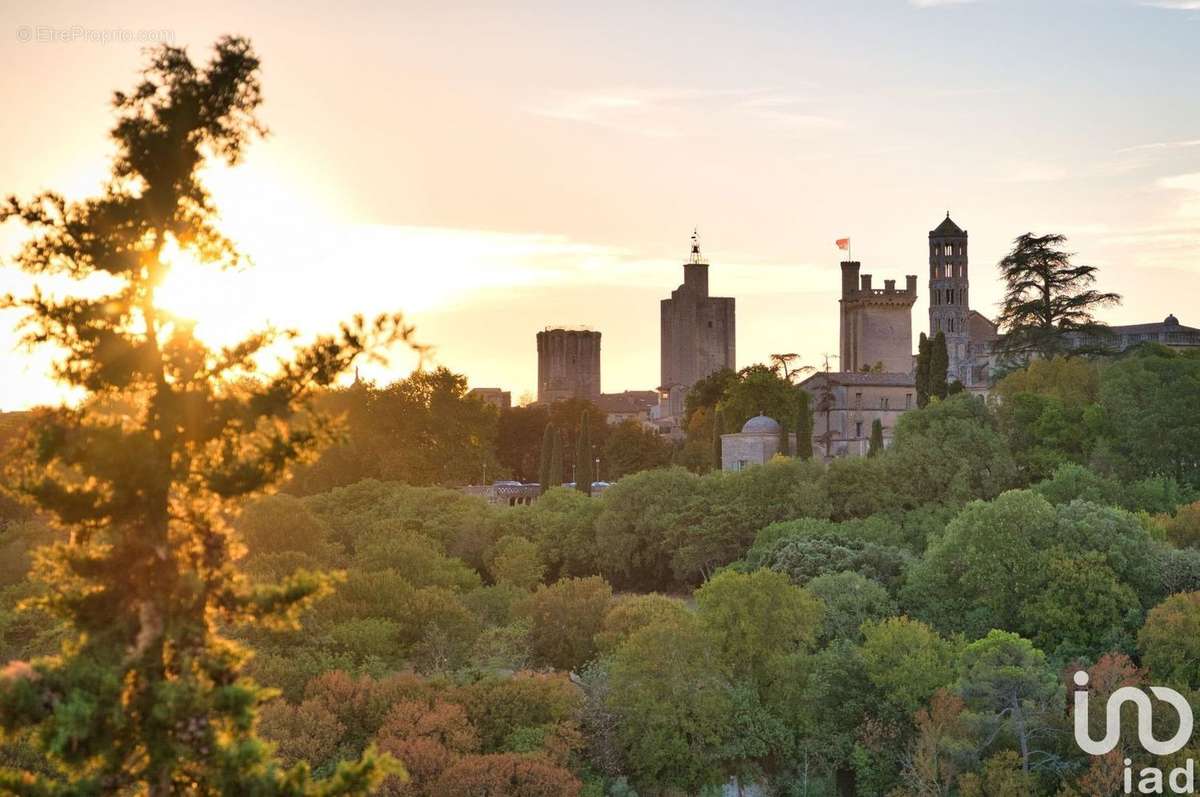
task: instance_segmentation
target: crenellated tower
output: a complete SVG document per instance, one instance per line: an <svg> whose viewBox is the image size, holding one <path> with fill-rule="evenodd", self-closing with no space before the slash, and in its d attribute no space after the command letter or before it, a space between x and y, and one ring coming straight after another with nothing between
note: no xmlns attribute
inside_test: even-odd
<svg viewBox="0 0 1200 797"><path fill-rule="evenodd" d="M930 338L942 331L946 338L949 363L947 375L949 380L960 379L965 384L970 383L969 364L969 326L968 233L953 223L948 211L946 217L935 230L929 231L930 265L929 294Z"/></svg>

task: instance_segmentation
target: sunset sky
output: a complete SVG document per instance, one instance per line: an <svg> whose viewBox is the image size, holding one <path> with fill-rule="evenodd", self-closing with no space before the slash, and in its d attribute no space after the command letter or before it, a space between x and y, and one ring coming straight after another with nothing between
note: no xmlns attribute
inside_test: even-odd
<svg viewBox="0 0 1200 797"><path fill-rule="evenodd" d="M105 31L165 31L202 61L219 34L249 36L263 61L267 139L253 144L243 167L210 175L227 231L257 264L237 275L182 276L164 301L199 320L200 333L223 340L267 322L317 331L354 312L405 311L440 363L468 375L473 386L501 386L519 395L536 387L535 332L547 325L587 325L602 332L604 390L651 389L658 383L658 303L680 282L691 229L698 226L714 294L737 297L738 365L792 350L813 366L837 347L838 237L852 237L854 255L877 280L921 274L913 332L926 329L926 234L949 212L970 233L972 307L992 316L1000 293L994 265L1022 232L1063 232L1081 261L1100 265L1103 287L1126 296L1104 319L1113 323L1157 321L1173 311L1184 324L1200 324L1200 0L977 0L800 0L790 3L291 3L287 4L46 2L0 9L0 193L26 195L49 187L80 198L96 191L108 168L111 93L136 83L143 43L91 41ZM0 411L58 398L42 360L14 350L11 314L0 316ZM11 253L21 234L12 224L0 229L0 248ZM13 269L2 269L0 293L26 284ZM375 379L402 377L412 363L403 357ZM65 31L70 41L37 42L39 29Z"/></svg>

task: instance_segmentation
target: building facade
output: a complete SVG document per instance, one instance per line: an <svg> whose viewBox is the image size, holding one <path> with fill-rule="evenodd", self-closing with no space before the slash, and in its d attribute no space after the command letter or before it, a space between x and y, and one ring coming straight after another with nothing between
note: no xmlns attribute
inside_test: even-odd
<svg viewBox="0 0 1200 797"><path fill-rule="evenodd" d="M881 422L885 447L890 446L898 418L905 412L916 407L915 380L911 374L871 372L818 372L800 383L800 387L809 393L813 417L813 450L816 457L827 459L849 456L864 456L868 453L871 430L875 419Z"/></svg>
<svg viewBox="0 0 1200 797"><path fill-rule="evenodd" d="M694 233L689 261L684 264L684 282L660 303L660 356L659 417L663 419L681 418L687 392L701 379L723 368L735 368L735 299L726 297L710 297L709 292L709 264L702 258L697 238Z"/></svg>
<svg viewBox="0 0 1200 797"><path fill-rule="evenodd" d="M934 337L940 332L945 335L949 365L947 372L948 382L958 378L964 385L968 382L967 365L969 358L970 332L968 234L954 223L948 214L937 228L929 232L929 337Z"/></svg>
<svg viewBox="0 0 1200 797"><path fill-rule="evenodd" d="M549 328L537 333L538 379L537 402L550 403L571 398L578 398L596 401L601 395L601 332L583 329Z"/></svg>
<svg viewBox="0 0 1200 797"><path fill-rule="evenodd" d="M840 302L840 365L843 371L875 370L893 373L908 373L914 370L911 309L917 298L917 275L907 275L904 289L898 289L894 280L884 280L883 288L874 288L871 274L860 274L861 263L856 261L841 262L842 288Z"/></svg>

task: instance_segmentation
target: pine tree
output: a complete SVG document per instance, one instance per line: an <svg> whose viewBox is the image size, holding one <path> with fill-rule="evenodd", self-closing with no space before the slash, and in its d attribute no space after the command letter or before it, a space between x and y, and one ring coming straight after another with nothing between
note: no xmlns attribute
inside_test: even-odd
<svg viewBox="0 0 1200 797"><path fill-rule="evenodd" d="M723 428L723 417L722 413L719 409L714 412L711 447L712 451L713 470L720 470L722 467L722 441L721 436Z"/></svg>
<svg viewBox="0 0 1200 797"><path fill-rule="evenodd" d="M918 352L915 381L916 381L917 401L918 407L923 408L928 404L930 393L930 341L923 331L919 336Z"/></svg>
<svg viewBox="0 0 1200 797"><path fill-rule="evenodd" d="M589 414L586 410L581 414L579 431L576 446L575 484L577 490L590 496L593 482L593 468L592 449L590 441Z"/></svg>
<svg viewBox="0 0 1200 797"><path fill-rule="evenodd" d="M947 346L944 332L939 331L929 345L929 370L927 388L929 397L935 396L941 399L945 399L948 393L948 387L947 380L949 363Z"/></svg>
<svg viewBox="0 0 1200 797"><path fill-rule="evenodd" d="M798 395L797 404L796 439L796 454L800 459L809 460L812 456L813 421L809 395L807 391L801 390Z"/></svg>
<svg viewBox="0 0 1200 797"><path fill-rule="evenodd" d="M228 523L245 500L277 485L296 460L313 455L335 429L313 406L314 391L331 385L360 355L408 338L411 332L395 314L368 324L359 318L297 350L271 374L259 371L260 354L289 339L286 333L261 332L228 349L212 350L193 334L193 326L156 307L155 296L175 251L220 269L242 262L235 245L215 228L216 211L198 175L210 156L235 165L248 141L263 130L255 116L260 100L259 63L246 39L221 38L208 65L194 65L181 47L159 47L134 92L115 94L115 164L102 194L76 203L49 192L26 202L11 198L0 209L0 222L19 218L34 234L15 259L24 272L86 283L75 296L32 295L1 300L0 306L22 311L26 345L54 347L55 375L81 398L76 405L38 411L22 457L8 463L8 481L65 532L66 541L42 550L36 577L48 586L38 603L62 621L65 640L58 655L9 664L0 680L0 726L35 742L56 776L0 771L0 791L15 794L246 794L366 794L392 765L369 754L323 783L313 783L305 766L284 771L253 732L256 706L270 694L244 677L247 651L218 632L230 624L293 627L300 608L332 588L331 579L301 572L278 585L251 585L234 567L239 544Z"/></svg>
<svg viewBox="0 0 1200 797"><path fill-rule="evenodd" d="M539 478L540 494L544 494L550 486L551 465L552 461L554 442L556 431L553 423L547 423L544 430L540 453L539 468Z"/></svg>
<svg viewBox="0 0 1200 797"><path fill-rule="evenodd" d="M554 431L553 442L551 452L548 485L551 488L563 485L563 474L564 470L563 465L564 455L562 437L561 433L557 429Z"/></svg>
<svg viewBox="0 0 1200 797"><path fill-rule="evenodd" d="M1056 234L1038 236L1028 233L1016 238L1012 251L1000 262L999 267L1007 288L1001 312L997 320L1004 333L996 345L997 352L1010 356L1027 356L1034 354L1047 358L1072 351L1103 351L1108 328L1096 321L1093 313L1098 308L1119 303L1121 298L1118 294L1092 289L1098 269L1093 266L1072 264L1072 255L1061 248L1067 238Z"/></svg>
<svg viewBox="0 0 1200 797"><path fill-rule="evenodd" d="M884 446L882 422L877 418L873 420L869 442L868 457L874 457L883 451Z"/></svg>

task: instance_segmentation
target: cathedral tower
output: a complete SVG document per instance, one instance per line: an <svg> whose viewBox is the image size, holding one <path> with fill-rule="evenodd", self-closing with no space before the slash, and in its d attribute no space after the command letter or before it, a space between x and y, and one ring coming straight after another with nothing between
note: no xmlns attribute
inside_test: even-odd
<svg viewBox="0 0 1200 797"><path fill-rule="evenodd" d="M968 233L953 223L948 211L946 217L938 227L929 232L930 266L929 295L930 339L942 331L945 335L949 362L947 380L959 379L965 384L970 383L969 364L969 334Z"/></svg>

